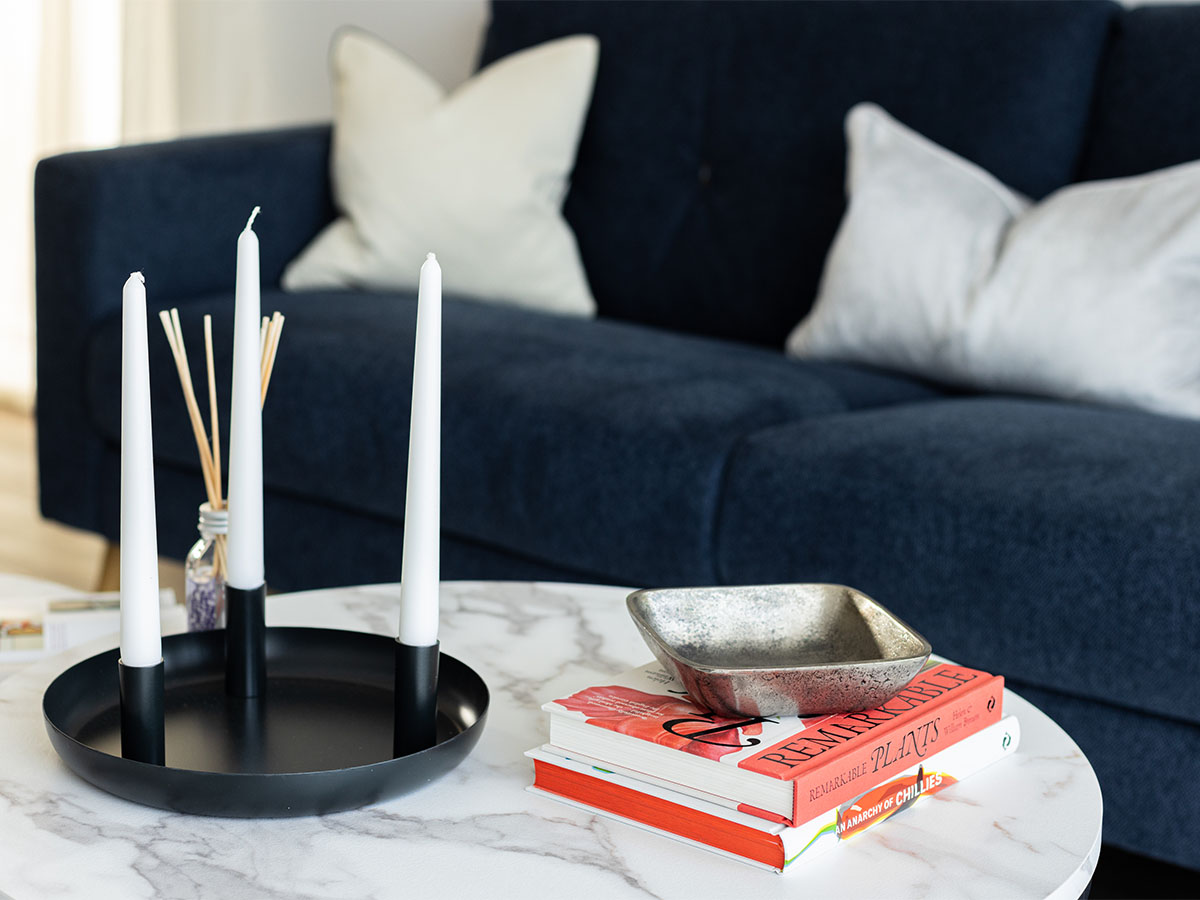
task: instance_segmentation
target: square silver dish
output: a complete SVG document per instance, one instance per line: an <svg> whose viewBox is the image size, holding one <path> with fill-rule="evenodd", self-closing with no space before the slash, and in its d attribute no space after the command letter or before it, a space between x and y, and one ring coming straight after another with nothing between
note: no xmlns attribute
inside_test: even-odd
<svg viewBox="0 0 1200 900"><path fill-rule="evenodd" d="M929 642L871 598L853 588L827 584L772 585L640 590L627 597L627 609L647 644L662 665L677 676L695 701L724 716L810 716L871 708L882 704L906 686L925 664L931 651Z"/></svg>

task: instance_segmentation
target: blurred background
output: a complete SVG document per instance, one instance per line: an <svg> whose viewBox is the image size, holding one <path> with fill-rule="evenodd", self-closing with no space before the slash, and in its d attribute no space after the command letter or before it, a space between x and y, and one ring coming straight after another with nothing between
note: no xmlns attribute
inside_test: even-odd
<svg viewBox="0 0 1200 900"><path fill-rule="evenodd" d="M0 60L4 138L0 147L0 263L8 287L0 293L0 407L25 414L32 410L35 392L33 310L32 174L37 158L53 153L209 133L325 121L331 116L327 54L331 36L341 25L354 24L385 38L450 89L466 79L475 66L488 13L485 0L8 0L0 6L0 33L5 44Z"/></svg>

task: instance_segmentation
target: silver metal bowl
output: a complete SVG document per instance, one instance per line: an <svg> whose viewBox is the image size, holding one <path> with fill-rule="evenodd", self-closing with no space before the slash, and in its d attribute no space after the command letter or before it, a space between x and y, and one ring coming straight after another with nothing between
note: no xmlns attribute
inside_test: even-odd
<svg viewBox="0 0 1200 900"><path fill-rule="evenodd" d="M640 590L628 595L627 604L631 617L657 659L682 682L693 700L720 714L752 716L816 715L872 708L885 702L907 685L926 663L932 648L926 640L870 597L847 586L824 584L777 585Z"/></svg>

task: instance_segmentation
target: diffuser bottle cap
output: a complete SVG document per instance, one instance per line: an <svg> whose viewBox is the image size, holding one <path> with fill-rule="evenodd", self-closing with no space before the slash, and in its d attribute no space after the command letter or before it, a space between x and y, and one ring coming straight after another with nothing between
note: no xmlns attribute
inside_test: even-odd
<svg viewBox="0 0 1200 900"><path fill-rule="evenodd" d="M209 502L205 502L199 505L199 516L198 529L203 534L211 535L226 534L228 527L228 509L213 510Z"/></svg>

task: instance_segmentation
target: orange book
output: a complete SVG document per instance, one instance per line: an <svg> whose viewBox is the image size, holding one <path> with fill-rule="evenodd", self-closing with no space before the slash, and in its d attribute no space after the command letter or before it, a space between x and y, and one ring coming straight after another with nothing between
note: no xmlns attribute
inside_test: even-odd
<svg viewBox="0 0 1200 900"><path fill-rule="evenodd" d="M693 797L794 826L858 795L1001 719L1003 678L945 662L929 666L892 699L873 709L814 718L720 717L691 701L679 683L656 662L631 671L607 684L590 687L542 706L551 713L550 744L574 756L633 778L654 780Z"/></svg>

